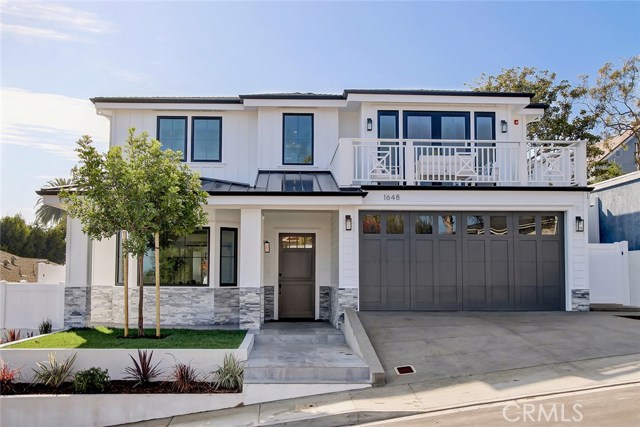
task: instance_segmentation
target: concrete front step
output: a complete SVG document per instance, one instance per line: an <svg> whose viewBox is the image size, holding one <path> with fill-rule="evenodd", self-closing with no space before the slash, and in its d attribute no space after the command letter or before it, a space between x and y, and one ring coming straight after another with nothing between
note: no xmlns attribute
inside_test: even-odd
<svg viewBox="0 0 640 427"><path fill-rule="evenodd" d="M347 346L343 333L327 324L307 322L309 323L279 323L266 325L255 335L253 349L245 367L244 382L248 384L324 384L365 384L370 383L369 367Z"/></svg>

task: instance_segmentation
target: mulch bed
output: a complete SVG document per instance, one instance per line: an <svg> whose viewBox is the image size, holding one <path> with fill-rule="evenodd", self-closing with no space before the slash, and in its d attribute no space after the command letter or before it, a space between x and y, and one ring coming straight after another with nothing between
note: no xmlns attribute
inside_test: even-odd
<svg viewBox="0 0 640 427"><path fill-rule="evenodd" d="M147 385L139 385L134 387L136 381L116 380L112 380L104 393L115 394L182 394L173 390L171 382L153 382ZM73 383L67 382L56 390L41 384L19 383L13 384L10 390L1 390L0 395L45 395L68 394L77 394L73 387ZM193 383L193 388L185 393L194 394L208 394L231 393L237 393L237 391L226 390L222 389L215 389L210 383L204 382Z"/></svg>

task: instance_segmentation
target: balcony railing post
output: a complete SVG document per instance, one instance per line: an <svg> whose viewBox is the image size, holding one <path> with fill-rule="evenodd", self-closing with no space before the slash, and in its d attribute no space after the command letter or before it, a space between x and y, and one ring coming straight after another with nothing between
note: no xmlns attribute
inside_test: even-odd
<svg viewBox="0 0 640 427"><path fill-rule="evenodd" d="M576 184L582 186L587 186L587 141L580 141L575 145L577 145L576 154L574 158L576 175Z"/></svg>
<svg viewBox="0 0 640 427"><path fill-rule="evenodd" d="M404 141L402 142L404 153L404 165L403 163L405 178L407 185L416 185L415 168L415 155L414 146L412 141Z"/></svg>
<svg viewBox="0 0 640 427"><path fill-rule="evenodd" d="M528 160L528 147L526 141L520 141L518 147L519 145L517 164L517 175L521 186L527 186L529 181Z"/></svg>
<svg viewBox="0 0 640 427"><path fill-rule="evenodd" d="M338 185L341 187L354 185L356 166L354 160L354 152L355 148L352 139L344 138L339 140L338 155Z"/></svg>

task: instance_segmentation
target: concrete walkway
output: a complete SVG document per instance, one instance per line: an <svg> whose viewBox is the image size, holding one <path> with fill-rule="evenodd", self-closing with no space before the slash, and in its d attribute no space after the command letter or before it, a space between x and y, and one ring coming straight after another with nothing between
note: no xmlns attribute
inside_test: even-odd
<svg viewBox="0 0 640 427"><path fill-rule="evenodd" d="M599 389L622 384L640 383L640 320L622 319L610 313L391 313L361 313L361 318L387 373L388 386L251 405L244 407L182 416L136 424L140 426L206 426L309 425L340 426L538 396L546 396L580 390ZM399 364L410 364L416 367L417 374L397 376L392 369Z"/></svg>

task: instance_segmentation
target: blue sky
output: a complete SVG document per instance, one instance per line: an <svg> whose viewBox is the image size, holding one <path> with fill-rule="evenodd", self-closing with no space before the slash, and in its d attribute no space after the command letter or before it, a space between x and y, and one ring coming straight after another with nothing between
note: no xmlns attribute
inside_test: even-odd
<svg viewBox="0 0 640 427"><path fill-rule="evenodd" d="M88 98L95 96L131 96L156 95L179 96L232 95L275 91L339 93L346 88L399 88L460 89L483 73L495 74L505 67L532 66L557 72L559 77L575 82L580 74L594 75L600 66L640 53L640 1L614 2L456 2L246 2L124 1L22 2L1 0L1 132L0 145L1 185L0 208L2 215L20 213L31 222L37 195L33 192L54 177L67 177L75 162L73 147L79 136L89 133L106 150L109 122L96 114Z"/></svg>

